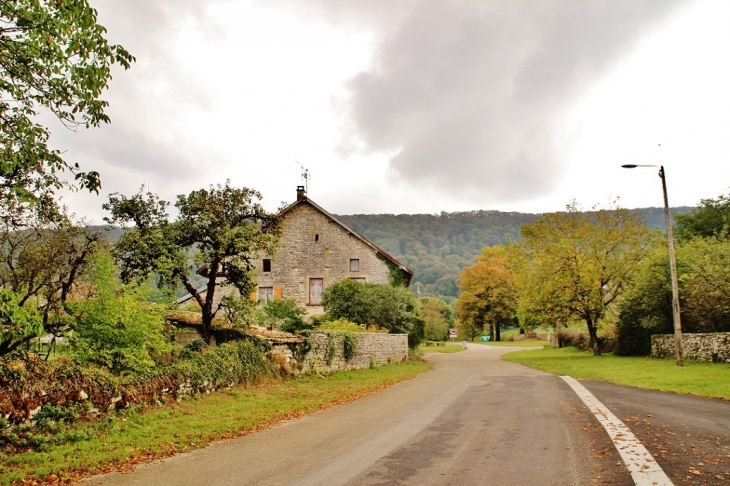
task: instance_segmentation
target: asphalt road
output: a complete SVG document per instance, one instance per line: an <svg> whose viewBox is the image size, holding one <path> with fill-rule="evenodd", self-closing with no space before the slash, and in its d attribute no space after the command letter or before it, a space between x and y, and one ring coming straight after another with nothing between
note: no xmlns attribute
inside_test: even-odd
<svg viewBox="0 0 730 486"><path fill-rule="evenodd" d="M635 484L611 439L573 390L559 377L501 361L500 356L511 349L473 345L464 353L427 355L436 367L416 378L360 400L251 435L213 444L206 448L138 467L134 473L97 476L86 482L95 485L397 485L580 485L599 484L628 485ZM730 483L730 402L650 392L586 381L584 385L635 432L676 484Z"/></svg>

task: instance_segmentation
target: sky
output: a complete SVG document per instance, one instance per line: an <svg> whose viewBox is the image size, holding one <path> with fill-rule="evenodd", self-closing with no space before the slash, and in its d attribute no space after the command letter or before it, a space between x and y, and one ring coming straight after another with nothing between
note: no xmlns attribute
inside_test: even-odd
<svg viewBox="0 0 730 486"><path fill-rule="evenodd" d="M304 166L309 171L308 196L334 214L437 213L444 211L495 210L541 213L561 210L573 200L586 209L614 203L630 208L663 205L657 168L621 169L622 164L665 165L670 206L692 205L729 192L730 68L730 2L723 0L398 0L91 0L111 42L121 44L137 58L129 71L116 68L104 98L108 100L111 125L73 132L50 120L53 147L62 150L67 161L102 174L102 195L78 193L63 196L71 211L99 223L106 213L100 208L109 193L135 194L142 186L166 199L226 181L261 191L265 208L272 211L294 200Z"/></svg>

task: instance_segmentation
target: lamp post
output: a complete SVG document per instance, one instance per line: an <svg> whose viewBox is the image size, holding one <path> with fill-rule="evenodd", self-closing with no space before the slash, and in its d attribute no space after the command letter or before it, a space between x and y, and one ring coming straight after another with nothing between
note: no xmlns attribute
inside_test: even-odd
<svg viewBox="0 0 730 486"><path fill-rule="evenodd" d="M669 251L670 266L672 285L672 304L675 342L676 362L678 366L683 366L683 358L682 353L683 345L679 303L678 284L672 227L669 210L666 181L664 167L659 165L659 176L662 182L663 195L664 199L664 212ZM626 164L621 167L631 169L639 167L658 167L655 165L644 165Z"/></svg>

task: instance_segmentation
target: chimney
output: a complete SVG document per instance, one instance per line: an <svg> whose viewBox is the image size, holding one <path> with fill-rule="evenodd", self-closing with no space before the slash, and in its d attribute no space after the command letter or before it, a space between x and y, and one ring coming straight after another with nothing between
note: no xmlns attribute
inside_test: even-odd
<svg viewBox="0 0 730 486"><path fill-rule="evenodd" d="M299 201L305 198L306 196L305 187L303 186L297 186L297 201Z"/></svg>

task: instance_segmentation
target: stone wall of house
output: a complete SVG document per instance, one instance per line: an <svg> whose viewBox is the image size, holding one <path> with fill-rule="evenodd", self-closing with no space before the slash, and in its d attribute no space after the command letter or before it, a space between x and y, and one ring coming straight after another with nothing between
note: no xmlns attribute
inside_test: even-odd
<svg viewBox="0 0 730 486"><path fill-rule="evenodd" d="M259 287L280 288L280 298L295 300L298 305L306 309L309 316L323 313L321 305L310 302L309 283L312 278L323 278L323 289L335 282L350 278L364 279L365 282L388 283L390 274L388 265L378 257L374 249L333 221L305 201L291 209L282 220L281 246L271 262L271 272L264 272L262 258L255 261ZM350 271L350 259L359 259L359 271Z"/></svg>
<svg viewBox="0 0 730 486"><path fill-rule="evenodd" d="M717 362L725 362L730 363L730 333L686 333L682 335L683 337L683 358L702 361ZM651 339L652 343L651 352L651 357L660 358L674 359L676 355L675 348L674 334L666 334L664 335L653 335Z"/></svg>
<svg viewBox="0 0 730 486"><path fill-rule="evenodd" d="M329 372L348 369L360 369L392 363L404 362L408 357L408 334L362 333L355 333L356 343L356 350L353 357L349 361L344 356L344 339L342 335L314 332L310 336L306 354L297 361L297 346L303 345L293 345L275 344L271 353L271 359L290 372Z"/></svg>

